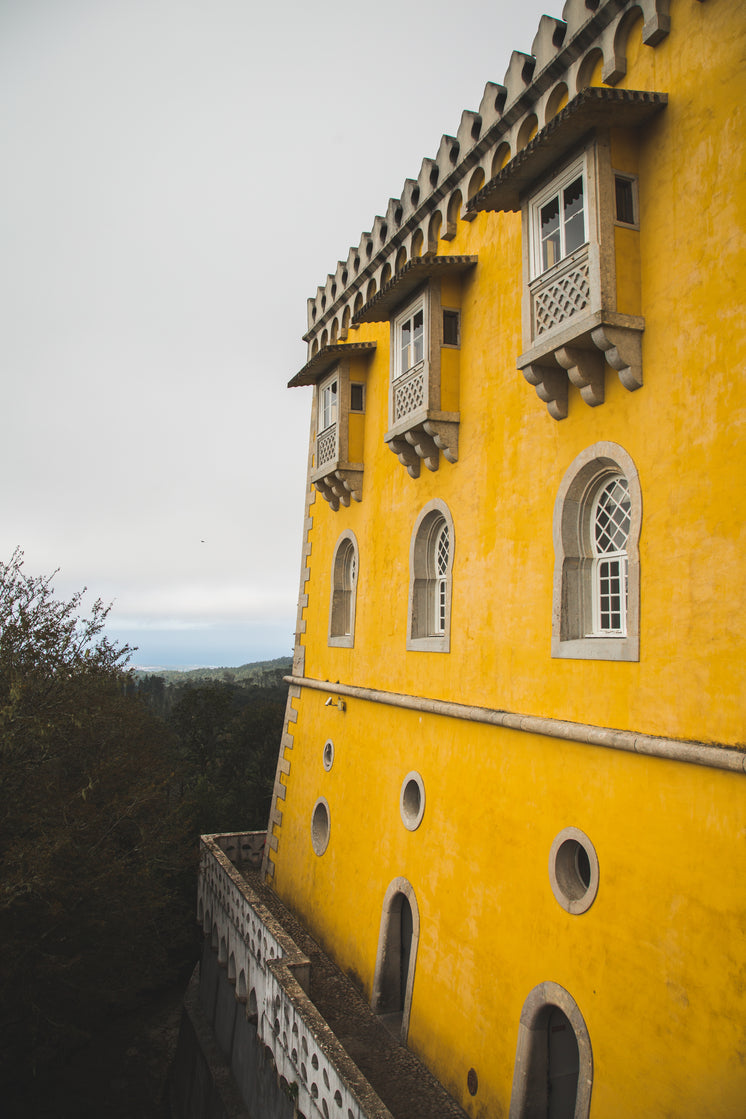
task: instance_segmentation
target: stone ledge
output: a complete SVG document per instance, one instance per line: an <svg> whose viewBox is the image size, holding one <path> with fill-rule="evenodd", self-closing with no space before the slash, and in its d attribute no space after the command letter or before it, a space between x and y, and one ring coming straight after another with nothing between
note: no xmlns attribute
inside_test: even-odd
<svg viewBox="0 0 746 1119"><path fill-rule="evenodd" d="M442 700L293 676L283 678L298 688L305 687L347 697L496 726L575 742L709 767L741 774L746 773L746 748L724 744L714 744L665 738L627 730L601 727L543 716L523 715L502 710L468 705Z"/></svg>

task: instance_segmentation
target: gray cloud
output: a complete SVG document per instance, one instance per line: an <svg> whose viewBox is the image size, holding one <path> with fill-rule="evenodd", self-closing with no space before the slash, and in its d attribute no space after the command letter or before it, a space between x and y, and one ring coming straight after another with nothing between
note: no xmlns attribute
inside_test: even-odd
<svg viewBox="0 0 746 1119"><path fill-rule="evenodd" d="M230 662L244 646L238 661L290 651L294 626L310 394L284 387L304 361L305 300L437 145L443 131L455 132L462 109L477 107L486 80L501 80L512 48L529 49L543 6L537 1L472 6L384 0L374 10L340 0L263 6L230 0L5 0L0 6L0 135L5 167L0 183L0 357L4 394L0 556L24 546L28 570L44 574L60 566L59 594L83 586L115 601L111 629L141 646L136 660L157 661L154 633L168 634L169 663Z"/></svg>

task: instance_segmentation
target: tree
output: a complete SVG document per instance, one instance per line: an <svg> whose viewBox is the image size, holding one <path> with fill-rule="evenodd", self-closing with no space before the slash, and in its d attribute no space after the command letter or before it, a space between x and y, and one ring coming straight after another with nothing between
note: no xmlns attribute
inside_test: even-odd
<svg viewBox="0 0 746 1119"><path fill-rule="evenodd" d="M134 695L126 665L131 649L114 645L103 632L109 609L98 599L87 617L80 616L82 592L64 603L53 598L52 579L25 575L22 552L16 551L8 564L0 562L0 944L0 1076L5 1083L35 1068L37 1072L75 1043L85 1039L112 1010L132 1006L143 993L171 980L189 955L192 899L183 888L194 876L193 850L173 778L174 741L167 727Z"/></svg>
<svg viewBox="0 0 746 1119"><path fill-rule="evenodd" d="M215 681L181 686L169 720L178 741L178 772L185 811L189 813L196 833L264 828L268 819L279 742L281 737L287 689L284 685L272 688L247 687Z"/></svg>

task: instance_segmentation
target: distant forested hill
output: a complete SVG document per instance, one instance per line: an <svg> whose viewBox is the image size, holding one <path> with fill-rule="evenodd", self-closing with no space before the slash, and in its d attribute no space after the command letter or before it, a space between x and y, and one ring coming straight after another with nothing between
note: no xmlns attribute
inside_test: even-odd
<svg viewBox="0 0 746 1119"><path fill-rule="evenodd" d="M255 685L264 687L281 686L283 676L290 674L292 670L292 656L248 663L238 667L199 668L186 671L162 670L135 670L135 678L140 679L155 676L162 678L168 684L173 685L203 683L212 681L222 683L232 683L240 686Z"/></svg>

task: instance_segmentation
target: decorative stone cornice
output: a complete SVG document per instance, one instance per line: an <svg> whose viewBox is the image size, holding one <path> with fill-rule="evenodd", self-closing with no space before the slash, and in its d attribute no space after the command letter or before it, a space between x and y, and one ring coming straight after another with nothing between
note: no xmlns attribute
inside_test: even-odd
<svg viewBox="0 0 746 1119"><path fill-rule="evenodd" d="M417 179L406 179L400 198L390 199L385 215L376 217L370 231L366 232L308 302L308 330L304 338L317 348L334 337L343 337L352 320L375 293L368 289L381 290L403 263L437 250L438 240L452 239L458 222L478 215L470 202L484 186L496 177L505 163L526 148L534 134L554 117L562 90L571 100L587 86L600 51L602 62L602 79L607 86L615 86L626 74L626 47L630 29L642 12L643 21L642 42L654 48L667 36L670 27L669 0L599 0L594 12L584 0L565 0L561 20L543 15L529 54L514 51L502 83L487 82L478 111L464 110L456 135L443 135L435 158L424 158Z"/></svg>
<svg viewBox="0 0 746 1119"><path fill-rule="evenodd" d="M470 201L469 208L479 211L520 211L521 197L541 175L579 143L588 132L598 127L638 127L664 108L668 101L667 93L611 89L600 87L587 87L579 93L493 178Z"/></svg>
<svg viewBox="0 0 746 1119"><path fill-rule="evenodd" d="M398 307L403 303L434 275L444 272L461 273L475 266L478 259L476 255L466 256L455 255L451 256L426 256L411 260L374 296L355 314L352 320L352 326L364 323L387 321Z"/></svg>
<svg viewBox="0 0 746 1119"><path fill-rule="evenodd" d="M327 345L317 352L288 383L288 388L317 384L340 360L372 354L377 344L373 342L352 342L350 343L338 343Z"/></svg>

